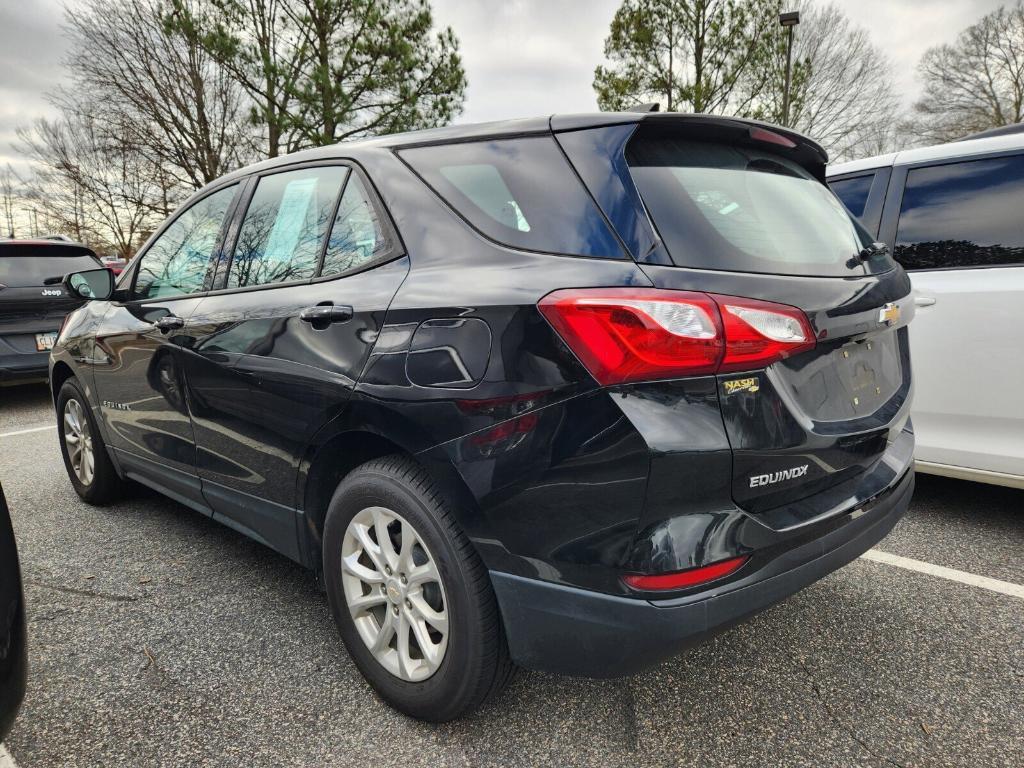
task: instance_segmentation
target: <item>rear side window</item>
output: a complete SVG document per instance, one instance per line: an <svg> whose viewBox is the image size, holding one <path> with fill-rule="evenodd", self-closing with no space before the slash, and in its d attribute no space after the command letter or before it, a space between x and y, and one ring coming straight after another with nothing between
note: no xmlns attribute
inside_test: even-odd
<svg viewBox="0 0 1024 768"><path fill-rule="evenodd" d="M319 267L320 256L341 190L349 171L345 166L324 166L274 174L261 177L240 228L228 276L227 287L234 288L308 279L315 276Z"/></svg>
<svg viewBox="0 0 1024 768"><path fill-rule="evenodd" d="M1024 263L1024 155L968 161L909 170L902 200L896 240L895 258L908 270L986 267Z"/></svg>
<svg viewBox="0 0 1024 768"><path fill-rule="evenodd" d="M625 255L599 210L550 135L442 145L403 150L399 154L445 201L482 234L502 244L526 250L560 254L620 258Z"/></svg>
<svg viewBox="0 0 1024 768"><path fill-rule="evenodd" d="M863 215L874 178L874 174L860 176L829 182L830 187L843 203L849 212L854 216L860 219Z"/></svg>
<svg viewBox="0 0 1024 768"><path fill-rule="evenodd" d="M336 214L325 254L322 272L323 276L340 274L361 268L385 255L391 247L390 241L384 232L376 215L365 187L359 177L353 173L348 180Z"/></svg>
<svg viewBox="0 0 1024 768"><path fill-rule="evenodd" d="M14 288L43 286L46 280L60 278L69 273L99 268L97 261L81 249L57 247L24 245L12 243L0 245L0 286Z"/></svg>
<svg viewBox="0 0 1024 768"><path fill-rule="evenodd" d="M788 158L757 148L659 136L636 137L627 148L626 159L638 189L676 266L747 272L823 276L846 276L890 270L893 264L887 256L876 254L863 263L854 258L872 241L870 236L826 186Z"/></svg>

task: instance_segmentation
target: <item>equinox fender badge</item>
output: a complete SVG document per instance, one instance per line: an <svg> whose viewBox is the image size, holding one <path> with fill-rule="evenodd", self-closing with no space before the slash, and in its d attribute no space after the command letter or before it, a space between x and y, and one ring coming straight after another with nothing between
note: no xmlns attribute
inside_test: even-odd
<svg viewBox="0 0 1024 768"><path fill-rule="evenodd" d="M800 466L789 469L782 470L768 474L755 475L750 478L750 488L774 484L782 481L794 479L802 477L806 475L810 466L805 464Z"/></svg>

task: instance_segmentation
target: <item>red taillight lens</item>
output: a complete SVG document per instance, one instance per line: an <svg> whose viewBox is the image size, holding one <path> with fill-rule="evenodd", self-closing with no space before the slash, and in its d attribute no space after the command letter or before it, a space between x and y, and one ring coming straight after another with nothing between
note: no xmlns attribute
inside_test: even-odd
<svg viewBox="0 0 1024 768"><path fill-rule="evenodd" d="M717 369L723 353L723 341L718 312L713 300L706 294L650 289L557 290L540 301L539 309L597 380L604 385L640 380L712 373Z"/></svg>
<svg viewBox="0 0 1024 768"><path fill-rule="evenodd" d="M719 371L723 373L760 368L787 357L814 347L815 337L805 314L798 308L757 300L726 296L714 295L713 297L720 308L726 341L726 352Z"/></svg>
<svg viewBox="0 0 1024 768"><path fill-rule="evenodd" d="M647 591L669 590L686 588L703 584L725 577L737 571L749 560L749 556L739 556L699 567L672 573L649 575L628 574L622 577L624 582L633 589Z"/></svg>
<svg viewBox="0 0 1024 768"><path fill-rule="evenodd" d="M636 381L676 378L764 367L791 354L814 346L814 337L805 315L797 308L762 301L673 290L620 288L564 290L547 295L539 304L540 311L598 382L605 385Z"/></svg>

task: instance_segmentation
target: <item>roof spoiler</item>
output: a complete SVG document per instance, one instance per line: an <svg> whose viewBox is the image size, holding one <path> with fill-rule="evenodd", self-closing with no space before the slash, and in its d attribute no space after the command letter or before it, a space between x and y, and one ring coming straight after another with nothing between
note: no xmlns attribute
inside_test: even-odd
<svg viewBox="0 0 1024 768"><path fill-rule="evenodd" d="M703 114L660 113L646 115L639 121L644 130L671 133L678 132L699 139L721 141L746 146L759 146L782 155L795 162L820 181L824 182L828 156L826 150L817 143L802 134L774 124L752 120Z"/></svg>

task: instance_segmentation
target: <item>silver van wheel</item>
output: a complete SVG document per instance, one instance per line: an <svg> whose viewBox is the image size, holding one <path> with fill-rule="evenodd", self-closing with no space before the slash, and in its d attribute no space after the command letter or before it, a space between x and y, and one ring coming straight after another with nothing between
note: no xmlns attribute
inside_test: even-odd
<svg viewBox="0 0 1024 768"><path fill-rule="evenodd" d="M342 582L346 603L358 633L379 664L394 676L409 682L421 682L438 671L446 653L449 633L449 621L445 591L436 562L413 526L399 514L384 507L374 506L362 510L349 521L344 537L341 556Z"/></svg>
<svg viewBox="0 0 1024 768"><path fill-rule="evenodd" d="M71 398L65 403L63 416L64 432L64 438L70 463L79 481L85 486L91 485L95 474L95 458L92 438L88 422L82 406L77 399Z"/></svg>

